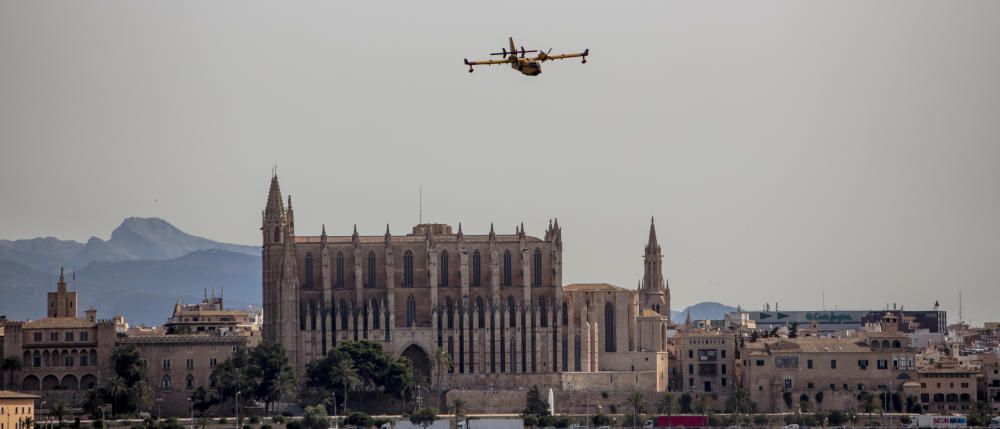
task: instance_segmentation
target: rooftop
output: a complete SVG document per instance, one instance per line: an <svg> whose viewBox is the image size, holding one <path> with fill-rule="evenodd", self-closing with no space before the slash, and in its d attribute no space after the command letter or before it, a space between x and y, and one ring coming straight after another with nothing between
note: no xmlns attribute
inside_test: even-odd
<svg viewBox="0 0 1000 429"><path fill-rule="evenodd" d="M563 291L576 292L612 291L630 291L627 289L606 283L575 283L573 284L566 285L563 287Z"/></svg>
<svg viewBox="0 0 1000 429"><path fill-rule="evenodd" d="M40 399L40 396L38 396L26 393L13 391L0 390L0 399Z"/></svg>

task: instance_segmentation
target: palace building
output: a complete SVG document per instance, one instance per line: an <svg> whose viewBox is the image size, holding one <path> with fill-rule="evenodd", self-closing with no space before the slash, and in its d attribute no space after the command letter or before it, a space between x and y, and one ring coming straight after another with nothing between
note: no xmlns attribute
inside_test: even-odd
<svg viewBox="0 0 1000 429"><path fill-rule="evenodd" d="M481 385L518 386L530 378L533 384L571 388L590 385L586 378L600 374L602 383L645 383L650 390L666 389L666 331L669 321L669 291L662 272L662 253L652 225L646 250L644 279L638 291L605 284L562 285L562 230L557 220L550 222L541 238L529 235L522 224L511 234L498 234L492 226L487 234L466 234L461 225L419 224L405 235L393 235L388 225L383 235L360 235L355 227L352 235L330 236L323 225L318 236L297 235L291 198L283 199L277 176L273 176L262 219L264 340L282 343L299 372L312 360L320 358L343 341L363 339L380 343L387 351L409 358L424 376L431 375L430 358L438 348L447 352L453 365L446 377L452 387Z"/></svg>

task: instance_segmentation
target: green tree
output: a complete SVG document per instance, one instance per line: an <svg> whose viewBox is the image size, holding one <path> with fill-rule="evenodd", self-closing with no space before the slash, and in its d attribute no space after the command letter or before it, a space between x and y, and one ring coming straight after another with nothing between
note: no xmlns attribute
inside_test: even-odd
<svg viewBox="0 0 1000 429"><path fill-rule="evenodd" d="M345 416L348 405L348 391L356 388L363 383L354 368L353 362L348 356L337 361L336 365L331 370L330 378L334 384L341 386L343 390L343 406Z"/></svg>
<svg viewBox="0 0 1000 429"><path fill-rule="evenodd" d="M330 424L330 420L326 413L325 407L320 406L305 407L302 423L303 429L327 429Z"/></svg>
<svg viewBox="0 0 1000 429"><path fill-rule="evenodd" d="M983 401L979 401L969 409L968 416L968 423L970 427L976 426L981 427L985 427L989 425L993 415L992 409L989 404Z"/></svg>
<svg viewBox="0 0 1000 429"><path fill-rule="evenodd" d="M726 399L726 407L737 415L742 414L752 414L754 406L749 391L741 387L739 387L730 392L730 393Z"/></svg>
<svg viewBox="0 0 1000 429"><path fill-rule="evenodd" d="M808 394L804 393L800 395L799 402L799 408L801 412L806 413L810 412L812 408L811 399Z"/></svg>
<svg viewBox="0 0 1000 429"><path fill-rule="evenodd" d="M14 373L22 369L22 360L16 356L5 356L0 364L0 369L7 377L5 382L0 386L0 390L7 389L9 385L11 390L17 390L14 383L13 378ZM4 378L0 378L1 382Z"/></svg>
<svg viewBox="0 0 1000 429"><path fill-rule="evenodd" d="M373 420L368 414L361 412L352 412L345 420L345 424L349 426L353 426L361 428L365 428L369 427L373 425Z"/></svg>
<svg viewBox="0 0 1000 429"><path fill-rule="evenodd" d="M818 410L821 406L824 399L824 393L821 391L815 392L814 399L816 403L816 407Z"/></svg>
<svg viewBox="0 0 1000 429"><path fill-rule="evenodd" d="M452 413L455 417L459 419L463 419L466 417L468 408L465 401L457 398L452 401L451 409L452 407Z"/></svg>
<svg viewBox="0 0 1000 429"><path fill-rule="evenodd" d="M680 413L689 413L693 412L692 405L693 401L693 397L688 393L683 393L680 397L679 403L680 407Z"/></svg>
<svg viewBox="0 0 1000 429"><path fill-rule="evenodd" d="M786 391L782 393L782 399L785 404L787 409L791 410L793 403L793 398L791 392Z"/></svg>
<svg viewBox="0 0 1000 429"><path fill-rule="evenodd" d="M611 419L608 415L601 413L597 413L592 418L592 422L594 426L606 426L611 423Z"/></svg>
<svg viewBox="0 0 1000 429"><path fill-rule="evenodd" d="M440 405L443 401L443 397L444 393L443 388L443 380L445 373L451 370L453 366L452 364L451 357L444 349L439 347L431 357L431 360L435 370L435 389L438 393L438 401Z"/></svg>
<svg viewBox="0 0 1000 429"><path fill-rule="evenodd" d="M421 427L425 428L430 425L436 420L437 420L438 410L434 408L420 408L422 409L415 410L409 417L410 422Z"/></svg>
<svg viewBox="0 0 1000 429"><path fill-rule="evenodd" d="M873 413L880 410L881 408L878 404L875 396L868 392L862 392L859 394L860 408L861 410L869 415L869 421Z"/></svg>
<svg viewBox="0 0 1000 429"><path fill-rule="evenodd" d="M252 384L254 397L265 403L265 412L269 414L272 404L293 391L297 385L294 372L288 360L284 347L275 342L264 341L250 352L247 375L254 380Z"/></svg>
<svg viewBox="0 0 1000 429"><path fill-rule="evenodd" d="M638 420L640 415L646 412L645 406L646 407L643 395L639 391L635 391L625 400L632 409L632 426L635 427L639 426Z"/></svg>
<svg viewBox="0 0 1000 429"><path fill-rule="evenodd" d="M711 409L711 398L706 394L698 394L695 398L693 404L693 409L698 413L704 415Z"/></svg>
<svg viewBox="0 0 1000 429"><path fill-rule="evenodd" d="M20 420L22 429L32 429L35 423L33 418L29 416L27 416L21 419Z"/></svg>
<svg viewBox="0 0 1000 429"><path fill-rule="evenodd" d="M544 400L542 398L539 386L537 385L532 385L526 395L526 407L523 412L523 415L528 416L536 416L534 417L546 416L550 414L549 404Z"/></svg>
<svg viewBox="0 0 1000 429"><path fill-rule="evenodd" d="M51 414L57 419L58 423L58 427L63 427L63 422L65 418L69 415L69 410L65 402L60 400L55 403L51 409Z"/></svg>
<svg viewBox="0 0 1000 429"><path fill-rule="evenodd" d="M247 349L241 346L236 348L232 356L216 366L213 370L210 377L211 382L215 386L221 401L225 402L230 400L234 400L238 392L241 392L241 397L245 398L253 395L255 388L255 384L251 372L251 362Z"/></svg>
<svg viewBox="0 0 1000 429"><path fill-rule="evenodd" d="M656 405L657 412L663 414L667 416L669 421L671 416L679 410L679 406L675 397L672 393L664 393L659 400Z"/></svg>

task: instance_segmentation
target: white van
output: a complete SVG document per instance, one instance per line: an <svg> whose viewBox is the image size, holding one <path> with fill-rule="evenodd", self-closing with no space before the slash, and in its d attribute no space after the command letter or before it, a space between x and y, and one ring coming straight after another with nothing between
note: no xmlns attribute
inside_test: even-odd
<svg viewBox="0 0 1000 429"><path fill-rule="evenodd" d="M994 417L991 421L988 427L990 429L1000 429L1000 416L996 417Z"/></svg>

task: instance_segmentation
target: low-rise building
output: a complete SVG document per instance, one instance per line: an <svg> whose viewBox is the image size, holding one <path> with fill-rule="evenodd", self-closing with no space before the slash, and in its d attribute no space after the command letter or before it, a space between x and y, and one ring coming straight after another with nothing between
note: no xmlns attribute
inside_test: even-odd
<svg viewBox="0 0 1000 429"><path fill-rule="evenodd" d="M944 361L925 368L921 368L919 372L919 380L921 389L920 402L927 411L936 413L943 412L961 412L968 409L974 404L977 397L978 379L980 371L973 369L961 367L956 361Z"/></svg>
<svg viewBox="0 0 1000 429"><path fill-rule="evenodd" d="M878 393L883 392L899 393L902 398L919 394L916 383L917 373L915 351L908 345L908 339L904 334L888 332L848 338L829 338L825 337L762 339L746 343L742 359L743 384L762 412L779 412L798 411L803 404L829 409L844 409L856 406L860 392Z"/></svg>
<svg viewBox="0 0 1000 429"><path fill-rule="evenodd" d="M39 396L34 395L21 392L0 390L0 429L26 429L34 425L35 415L35 401L39 399Z"/></svg>
<svg viewBox="0 0 1000 429"><path fill-rule="evenodd" d="M714 394L722 399L733 389L739 386L737 364L740 362L737 349L738 339L734 333L719 330L690 328L680 332L675 339L677 360L676 364L677 380L674 385L675 390L695 394Z"/></svg>

